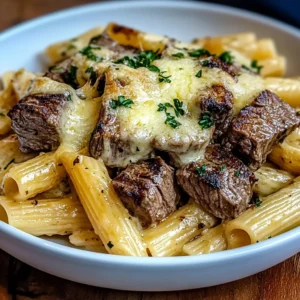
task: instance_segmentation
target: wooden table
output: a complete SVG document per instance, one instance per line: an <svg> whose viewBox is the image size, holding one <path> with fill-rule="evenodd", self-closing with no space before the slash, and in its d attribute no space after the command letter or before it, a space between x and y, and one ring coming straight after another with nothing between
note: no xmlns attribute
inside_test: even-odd
<svg viewBox="0 0 300 300"><path fill-rule="evenodd" d="M205 300L295 300L300 299L300 254L275 267L248 278L224 285L208 288L190 291L163 293L122 292L86 286L57 278L32 268L22 263L0 250L0 300L13 299L23 300L28 299L39 299L48 300L52 299L77 300L93 300L97 299L110 300L149 300L151 299L162 300L180 299ZM94 1L76 0L63 0L59 1L49 0L1 0L0 17L0 30L7 28L25 20L57 10Z"/></svg>

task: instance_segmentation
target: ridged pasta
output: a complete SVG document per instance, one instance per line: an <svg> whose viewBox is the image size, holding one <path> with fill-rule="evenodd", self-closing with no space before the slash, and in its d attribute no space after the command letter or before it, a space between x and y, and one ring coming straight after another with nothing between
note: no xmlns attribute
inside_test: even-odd
<svg viewBox="0 0 300 300"><path fill-rule="evenodd" d="M50 199L38 200L34 199L20 202L12 200L6 197L0 197L0 204L4 209L7 216L8 224L23 231L31 234L37 236L45 235L49 236L56 235L67 235L81 229L91 229L92 227L80 202L75 200L71 197L67 197L59 199Z"/></svg>
<svg viewBox="0 0 300 300"><path fill-rule="evenodd" d="M180 254L185 243L201 233L205 228L209 228L215 225L217 221L215 217L204 211L197 203L192 203L184 206L179 209L155 227L146 229L143 233L143 237L149 249L152 256L172 256Z"/></svg>
<svg viewBox="0 0 300 300"><path fill-rule="evenodd" d="M64 167L58 163L57 159L54 153L49 153L45 154L42 154L32 159L22 163L14 165L5 175L3 179L3 185L6 197L16 200L25 200L33 197L56 186L58 183L66 177L66 173Z"/></svg>
<svg viewBox="0 0 300 300"><path fill-rule="evenodd" d="M297 181L292 184L282 189L275 193L263 198L257 207L250 208L245 212L235 219L226 224L225 232L229 248L235 248L251 244L262 241L282 233L300 225L300 182Z"/></svg>
<svg viewBox="0 0 300 300"><path fill-rule="evenodd" d="M211 253L225 250L227 247L227 242L225 237L224 224L221 224L217 226L206 231L200 236L189 242L183 246L183 254L190 255L197 255Z"/></svg>
<svg viewBox="0 0 300 300"><path fill-rule="evenodd" d="M116 194L111 184L111 180L107 172L106 168L101 160L96 160L92 158L78 155L75 153L66 152L61 155L62 161L73 183L82 204L92 224L96 234L100 237L107 251L113 254L139 256L147 256L146 250L141 237L131 217Z"/></svg>

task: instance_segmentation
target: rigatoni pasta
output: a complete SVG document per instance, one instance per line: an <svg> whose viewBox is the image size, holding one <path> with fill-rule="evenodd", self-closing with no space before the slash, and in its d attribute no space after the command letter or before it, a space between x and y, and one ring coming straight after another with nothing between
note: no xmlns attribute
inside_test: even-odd
<svg viewBox="0 0 300 300"><path fill-rule="evenodd" d="M0 204L4 209L7 216L8 224L23 231L36 236L47 235L45 236L60 235L68 235L79 230L88 229L92 228L91 224L80 202L75 200L71 197L67 197L59 199L48 199L38 200L34 199L25 201L19 201L11 200L7 197L0 197Z"/></svg>
<svg viewBox="0 0 300 300"><path fill-rule="evenodd" d="M193 203L194 204L188 204L182 207L154 228L150 228L143 231L143 237L149 249L152 256L172 256L180 254L184 245L184 244L196 236L202 233L205 228L209 228L215 225L217 221L215 217L206 212L197 204Z"/></svg>
<svg viewBox="0 0 300 300"><path fill-rule="evenodd" d="M14 165L4 177L2 183L6 196L14 200L25 200L33 197L56 186L58 183L66 177L66 173L61 163L59 163L54 153L41 154L41 155L21 164Z"/></svg>
<svg viewBox="0 0 300 300"><path fill-rule="evenodd" d="M257 202L257 206L249 209L235 219L226 224L225 232L229 248L235 248L251 244L262 241L287 231L300 225L300 182L297 181L275 193L268 196Z"/></svg>
<svg viewBox="0 0 300 300"><path fill-rule="evenodd" d="M74 185L78 195L92 224L96 234L99 235L106 249L109 253L122 255L147 256L146 248L136 227L127 211L115 193L111 185L109 176L103 162L89 157L77 155L76 153L65 152L61 155L61 159Z"/></svg>
<svg viewBox="0 0 300 300"><path fill-rule="evenodd" d="M205 230L202 235L200 235L193 240L185 244L182 251L184 255L197 255L210 253L222 251L227 249L227 241L225 235L225 224L221 224L213 228Z"/></svg>

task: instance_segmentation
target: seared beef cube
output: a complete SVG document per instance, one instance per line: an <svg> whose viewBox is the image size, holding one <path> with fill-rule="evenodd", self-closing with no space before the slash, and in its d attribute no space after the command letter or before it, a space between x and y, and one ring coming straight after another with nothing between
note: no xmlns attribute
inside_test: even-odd
<svg viewBox="0 0 300 300"><path fill-rule="evenodd" d="M62 94L35 94L24 97L17 105L16 104L8 114L12 121L12 128L17 134L20 144L20 150L25 153L28 153L36 151L49 151L56 150L60 144L59 129L59 125L64 106L67 100L66 96Z"/></svg>
<svg viewBox="0 0 300 300"><path fill-rule="evenodd" d="M233 150L248 166L253 171L258 169L266 160L267 156L272 150L275 145L299 125L300 119L293 108L283 101L275 94L267 90L260 93L260 95L255 99L251 105L245 107L233 121L230 127L228 136L227 143Z"/></svg>
<svg viewBox="0 0 300 300"><path fill-rule="evenodd" d="M218 140L227 130L230 124L233 114L233 96L231 92L221 85L213 85L213 86L204 90L200 98L200 104L202 112L202 115L208 112L211 114L215 125L215 131L213 137L214 140Z"/></svg>
<svg viewBox="0 0 300 300"><path fill-rule="evenodd" d="M235 218L248 208L252 195L252 188L255 179L254 176L242 162L231 154L223 150L222 146L216 145L210 145L207 149L204 159L184 166L177 171L177 178L178 182L183 188L192 198L196 202L209 212L222 219L228 219Z"/></svg>
<svg viewBox="0 0 300 300"><path fill-rule="evenodd" d="M140 163L130 165L115 178L112 181L114 188L124 205L132 215L138 218L142 226L145 228L154 223L161 221L176 210L176 205L179 199L176 188L174 179L175 176L174 169L166 164L159 156L158 158L147 160Z"/></svg>

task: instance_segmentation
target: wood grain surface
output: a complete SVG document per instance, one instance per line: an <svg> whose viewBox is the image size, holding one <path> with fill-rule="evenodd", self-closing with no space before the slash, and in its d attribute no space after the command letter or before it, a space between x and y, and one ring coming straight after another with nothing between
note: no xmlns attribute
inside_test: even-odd
<svg viewBox="0 0 300 300"><path fill-rule="evenodd" d="M75 283L52 276L37 270L26 265L0 250L0 300L26 300L30 299L49 300L59 299L70 300L168 300L174 299L179 300L294 300L300 300L300 254L270 269L253 276L231 283L209 288L189 291L162 293L124 292L92 287ZM7 28L25 20L54 11L65 8L96 1L74 0L0 0L0 30Z"/></svg>

